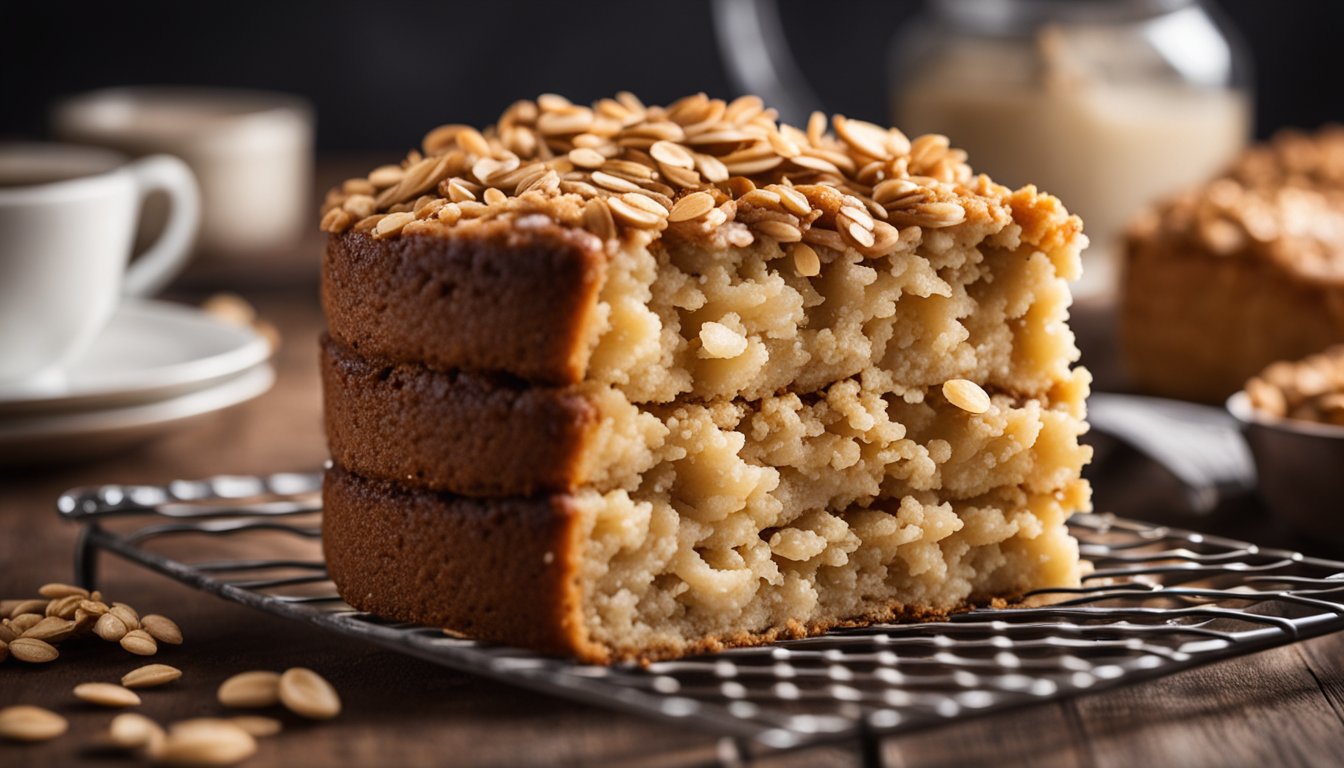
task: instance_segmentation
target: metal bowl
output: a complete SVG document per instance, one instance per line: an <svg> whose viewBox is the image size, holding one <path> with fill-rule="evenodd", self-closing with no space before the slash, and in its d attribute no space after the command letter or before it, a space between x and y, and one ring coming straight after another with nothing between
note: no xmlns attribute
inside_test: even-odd
<svg viewBox="0 0 1344 768"><path fill-rule="evenodd" d="M1344 427L1269 416L1254 409L1245 392L1238 392L1227 400L1226 409L1241 424L1256 465L1261 496L1273 512L1303 532L1339 544L1344 544Z"/></svg>

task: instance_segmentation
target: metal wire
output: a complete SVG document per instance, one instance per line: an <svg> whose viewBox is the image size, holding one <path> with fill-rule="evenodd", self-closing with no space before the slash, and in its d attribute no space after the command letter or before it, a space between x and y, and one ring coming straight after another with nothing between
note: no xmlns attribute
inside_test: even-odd
<svg viewBox="0 0 1344 768"><path fill-rule="evenodd" d="M224 598L458 669L579 701L639 712L730 738L719 745L737 756L919 729L945 722L1167 675L1190 667L1344 629L1344 564L1224 538L1095 514L1077 515L1069 522L1084 557L1095 565L1080 587L1033 592L1024 608L972 610L941 622L874 626L641 667L582 665L507 647L485 645L433 629L384 620L346 606L327 579L318 543L320 474L229 476L157 486L107 486L70 490L57 500L60 514L84 525L76 575L92 586L98 551L108 551ZM311 558L239 559L219 555L188 564L171 556L171 543L190 536L195 546L241 534L259 534L311 552ZM139 515L145 524L117 532L114 521Z"/></svg>

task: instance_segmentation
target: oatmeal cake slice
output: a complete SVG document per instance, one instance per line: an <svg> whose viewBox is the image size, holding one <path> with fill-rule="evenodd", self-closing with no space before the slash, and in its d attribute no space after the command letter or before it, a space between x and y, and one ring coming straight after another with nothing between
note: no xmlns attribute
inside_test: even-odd
<svg viewBox="0 0 1344 768"><path fill-rule="evenodd" d="M332 190L324 206L323 299L330 331L322 346L326 426L334 463L325 487L324 541L331 575L350 604L378 613L596 662L660 658L872 621L934 615L1078 579L1077 549L1064 526L1069 513L1087 507L1083 409L1088 383L1067 325L1068 282L1078 276L1082 224L1053 198L1029 187L1013 191L973 172L941 135L915 138L859 121L815 115L805 130L782 125L752 96L729 103L699 95L657 108L624 94L587 107L551 95L514 104L485 132L453 124L430 132L421 151Z"/></svg>
<svg viewBox="0 0 1344 768"><path fill-rule="evenodd" d="M1156 395L1220 403L1263 367L1278 360L1299 358L1344 341L1344 128L1332 127L1310 135L1287 131L1244 153L1222 176L1157 204L1137 217L1128 234L1120 299L1121 340L1127 371L1135 387Z"/></svg>

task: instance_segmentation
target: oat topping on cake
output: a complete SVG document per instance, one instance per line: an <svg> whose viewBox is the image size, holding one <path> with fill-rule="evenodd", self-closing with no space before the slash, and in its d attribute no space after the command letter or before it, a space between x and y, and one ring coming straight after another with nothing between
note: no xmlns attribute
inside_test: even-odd
<svg viewBox="0 0 1344 768"><path fill-rule="evenodd" d="M1280 361L1272 364L1247 382L1245 390L1255 408L1261 412L1270 416L1344 426L1344 345L1339 345L1296 362Z"/></svg>
<svg viewBox="0 0 1344 768"><path fill-rule="evenodd" d="M1131 238L1169 242L1172 247L1193 247L1224 257L1260 258L1276 263L1293 275L1344 282L1344 128L1333 128L1313 137L1294 132L1283 133L1267 144L1247 151L1224 176L1178 195L1138 217L1131 231Z"/></svg>
<svg viewBox="0 0 1344 768"><path fill-rule="evenodd" d="M1344 190L1344 126L1329 126L1313 134L1290 130L1281 131L1270 141L1247 150L1234 163L1229 175L1247 186L1259 188L1289 187Z"/></svg>
<svg viewBox="0 0 1344 768"><path fill-rule="evenodd" d="M803 130L783 123L753 95L727 102L698 93L665 107L647 106L627 92L586 107L553 94L515 103L485 132L458 123L437 127L398 165L386 165L331 190L322 209L322 229L337 233L352 228L383 238L498 218L516 219L539 213L566 226L581 227L606 240L626 230L652 230L676 239L714 239L745 248L759 236L797 245L789 249L802 270L814 269L819 255L810 245L880 255L920 236L922 230L949 227L970 219L1006 219L1011 191L971 172L965 152L951 147L946 137L930 133L911 140L898 130L836 115L829 121L818 111Z"/></svg>

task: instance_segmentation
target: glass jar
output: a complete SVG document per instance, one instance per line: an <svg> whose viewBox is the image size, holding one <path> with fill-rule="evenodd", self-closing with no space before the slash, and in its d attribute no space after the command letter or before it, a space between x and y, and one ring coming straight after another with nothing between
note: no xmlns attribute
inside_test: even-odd
<svg viewBox="0 0 1344 768"><path fill-rule="evenodd" d="M1144 204L1215 174L1244 146L1251 133L1252 116L1247 55L1231 35L1199 0L932 0L924 14L897 34L892 49L894 123L908 134L942 133L969 153L971 165L1010 187L1031 183L1057 196L1083 220L1092 245L1084 256L1084 278L1074 291L1079 296L1107 295L1115 285L1115 251L1127 222Z"/></svg>

